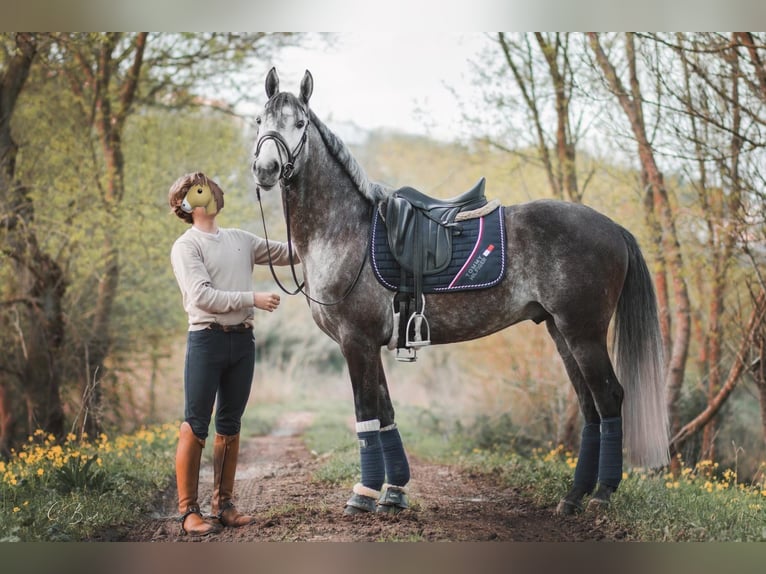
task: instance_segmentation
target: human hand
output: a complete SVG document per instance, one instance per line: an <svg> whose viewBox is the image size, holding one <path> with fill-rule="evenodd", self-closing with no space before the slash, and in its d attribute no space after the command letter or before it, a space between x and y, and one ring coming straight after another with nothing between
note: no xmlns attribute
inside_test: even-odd
<svg viewBox="0 0 766 574"><path fill-rule="evenodd" d="M272 313L280 304L280 295L273 293L255 292L253 295L253 302L255 307Z"/></svg>

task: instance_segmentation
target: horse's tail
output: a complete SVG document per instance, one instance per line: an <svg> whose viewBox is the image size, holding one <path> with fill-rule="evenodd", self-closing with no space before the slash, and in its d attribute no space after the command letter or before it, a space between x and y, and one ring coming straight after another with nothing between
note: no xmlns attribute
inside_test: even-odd
<svg viewBox="0 0 766 574"><path fill-rule="evenodd" d="M623 414L623 427L628 460L635 465L653 468L665 465L669 460L669 434L668 411L666 402L663 351L658 315L657 302L651 275L635 238L629 231L622 229L629 254L629 262L627 274L615 315L614 336L615 371L624 389Z"/></svg>

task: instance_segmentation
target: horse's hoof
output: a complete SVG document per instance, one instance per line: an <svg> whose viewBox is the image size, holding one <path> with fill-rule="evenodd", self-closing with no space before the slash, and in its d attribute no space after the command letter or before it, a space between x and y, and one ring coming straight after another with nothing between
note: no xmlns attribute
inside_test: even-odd
<svg viewBox="0 0 766 574"><path fill-rule="evenodd" d="M569 500L565 499L561 499L557 506L556 511L557 514L566 515L573 515L583 511L583 507L582 504Z"/></svg>
<svg viewBox="0 0 766 574"><path fill-rule="evenodd" d="M610 501L595 497L590 499L587 505L587 512L595 514L602 514L606 512L609 507Z"/></svg>
<svg viewBox="0 0 766 574"><path fill-rule="evenodd" d="M386 485L380 497L377 501L376 513L397 514L403 510L409 508L408 499L405 488L391 485Z"/></svg>
<svg viewBox="0 0 766 574"><path fill-rule="evenodd" d="M348 515L352 515L375 512L377 500L374 498L354 493L346 503L344 510L344 514Z"/></svg>

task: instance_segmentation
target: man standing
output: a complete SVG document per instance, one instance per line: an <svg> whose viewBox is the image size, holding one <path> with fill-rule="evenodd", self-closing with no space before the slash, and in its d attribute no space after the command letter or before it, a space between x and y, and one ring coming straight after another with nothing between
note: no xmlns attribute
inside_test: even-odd
<svg viewBox="0 0 766 574"><path fill-rule="evenodd" d="M199 172L182 176L170 187L169 198L170 211L192 226L174 242L171 252L171 262L182 296L189 323L184 376L185 409L175 460L182 533L205 535L220 531L221 526L239 527L252 523L254 517L240 513L233 503L233 491L238 455L241 420L249 395L254 371L255 353L253 326L255 309L273 312L281 302L278 294L252 291L252 273L255 264L265 264L286 265L290 263L288 243L270 242L243 230L217 227L216 217L224 205L223 191L216 182ZM203 517L198 502L199 465L215 403L214 484L210 518Z"/></svg>

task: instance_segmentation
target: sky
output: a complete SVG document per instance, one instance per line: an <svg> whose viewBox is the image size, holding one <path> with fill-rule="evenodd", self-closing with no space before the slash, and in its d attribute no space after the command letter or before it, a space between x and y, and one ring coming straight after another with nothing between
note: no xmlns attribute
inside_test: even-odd
<svg viewBox="0 0 766 574"><path fill-rule="evenodd" d="M468 95L471 90L469 76L470 62L478 58L481 47L489 42L486 34L477 32L467 34L450 32L387 33L356 33L344 32L337 34L334 46L306 47L284 49L273 61L280 79L280 90L297 92L306 68L314 78L314 89L310 104L316 114L332 127L336 124L351 123L365 129L387 129L432 136L441 139L450 139L455 132L455 123L460 117L460 106L450 87Z"/></svg>

